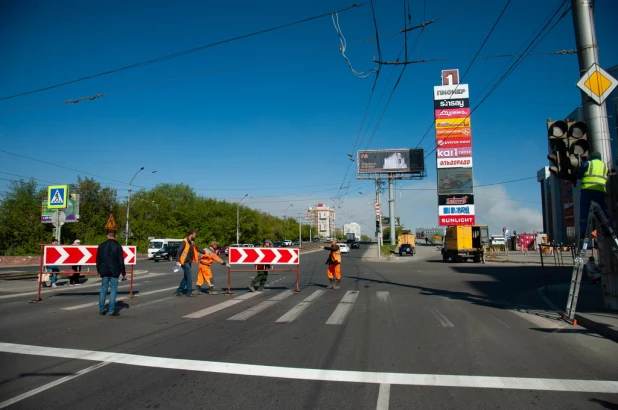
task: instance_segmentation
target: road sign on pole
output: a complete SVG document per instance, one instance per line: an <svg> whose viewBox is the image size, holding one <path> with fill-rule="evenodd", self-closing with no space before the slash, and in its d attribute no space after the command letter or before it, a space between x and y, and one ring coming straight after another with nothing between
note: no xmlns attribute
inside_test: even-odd
<svg viewBox="0 0 618 410"><path fill-rule="evenodd" d="M229 250L229 264L299 264L299 248L243 248L231 247Z"/></svg>
<svg viewBox="0 0 618 410"><path fill-rule="evenodd" d="M48 203L47 207L50 209L63 209L67 207L67 203L68 185L56 185L54 186L48 186Z"/></svg>

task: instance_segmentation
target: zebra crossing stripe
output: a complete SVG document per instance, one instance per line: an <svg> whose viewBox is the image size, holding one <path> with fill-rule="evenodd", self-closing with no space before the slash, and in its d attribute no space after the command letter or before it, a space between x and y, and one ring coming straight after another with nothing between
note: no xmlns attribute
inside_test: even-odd
<svg viewBox="0 0 618 410"><path fill-rule="evenodd" d="M295 293L291 290L286 290L267 300L227 319L227 320L238 321L243 321L248 319L266 309L276 304L280 301L285 299Z"/></svg>
<svg viewBox="0 0 618 410"><path fill-rule="evenodd" d="M327 325L342 325L351 311L358 296L359 291L347 291L343 298L329 318L326 322Z"/></svg>
<svg viewBox="0 0 618 410"><path fill-rule="evenodd" d="M326 291L322 290L316 290L316 291L292 308L292 309L276 320L276 323L290 323L296 320L302 313L306 309L310 306L312 302L322 295Z"/></svg>
<svg viewBox="0 0 618 410"><path fill-rule="evenodd" d="M217 312L240 303L246 300L261 294L256 292L254 293L248 293L235 298L215 305L187 315L183 316L183 318L192 319L198 319Z"/></svg>

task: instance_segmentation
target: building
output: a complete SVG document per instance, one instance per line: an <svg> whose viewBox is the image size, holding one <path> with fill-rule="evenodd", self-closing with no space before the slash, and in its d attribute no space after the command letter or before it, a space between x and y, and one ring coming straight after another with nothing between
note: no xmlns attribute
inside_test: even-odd
<svg viewBox="0 0 618 410"><path fill-rule="evenodd" d="M445 227L426 227L428 228L421 227L417 227L415 230L416 239L432 238L436 236L444 237L446 229Z"/></svg>
<svg viewBox="0 0 618 410"><path fill-rule="evenodd" d="M314 227L315 231L314 237L317 236L322 238L333 237L335 236L335 214L334 209L324 205L323 203L318 203L315 208L310 206L307 212L307 218L312 226Z"/></svg>
<svg viewBox="0 0 618 410"><path fill-rule="evenodd" d="M569 182L556 179L549 171L547 166L537 172L537 180L541 186L543 217L543 228L550 242L569 244L575 242L579 234L579 187L575 187ZM614 164L618 166L618 88L616 88L605 101L608 118L609 131L611 142L611 147ZM565 117L577 121L584 121L584 114L582 106L576 108ZM606 70L611 76L618 79L618 64ZM548 144L548 153L551 151Z"/></svg>

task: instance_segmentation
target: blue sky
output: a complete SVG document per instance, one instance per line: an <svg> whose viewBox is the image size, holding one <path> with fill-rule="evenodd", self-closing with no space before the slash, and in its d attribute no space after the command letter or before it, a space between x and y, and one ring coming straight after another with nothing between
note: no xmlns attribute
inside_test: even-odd
<svg viewBox="0 0 618 410"><path fill-rule="evenodd" d="M127 183L141 166L159 171L136 182L147 188L163 182L186 182L201 195L234 201L249 193L243 204L279 215L300 213L320 201L337 209L337 224L360 221L367 233L373 221L373 183L354 180L354 165L346 156L355 149L423 148L429 153L436 145L433 129L421 140L433 120L433 85L439 85L441 70L457 68L462 76L507 1L408 1L413 25L446 16L408 36L408 59L441 59L408 66L377 129L375 128L401 67L383 66L363 129L358 133L375 77L356 78L338 50L339 40L329 16L298 25L209 48L199 52L25 96L0 101L0 137L3 150L98 175L95 179L118 190L120 198L126 197ZM40 88L348 7L352 1L267 2L161 1L24 1L0 1L0 57L4 63L0 80L0 98ZM530 55L472 115L475 184L480 185L534 176L546 162L545 119L566 117L581 101L575 84L579 77L576 55ZM476 188L477 220L498 231L505 225L518 231L540 229L540 190L535 178L527 181ZM549 17L560 0L513 0L479 56L514 54ZM427 157L427 178L423 181L398 182L397 213L406 227L437 226L435 155ZM347 42L346 54L358 72L376 67L377 49L370 3L339 14L339 23ZM383 61L395 61L404 43L403 1L378 1L374 3ZM76 172L0 152L0 192L5 190L12 173L58 184L76 181ZM618 44L615 39L616 0L596 1L597 34L601 64L606 68L618 64ZM509 62L508 58L477 58L463 82L469 84L473 108L481 99L496 74ZM575 49L572 15L567 14L532 53ZM104 93L103 98L71 104L55 103ZM387 207L387 191L382 196L383 209Z"/></svg>

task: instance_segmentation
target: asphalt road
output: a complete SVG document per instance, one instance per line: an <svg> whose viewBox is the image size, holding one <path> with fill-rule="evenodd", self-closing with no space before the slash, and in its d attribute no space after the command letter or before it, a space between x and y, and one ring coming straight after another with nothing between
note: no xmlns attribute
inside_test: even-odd
<svg viewBox="0 0 618 410"><path fill-rule="evenodd" d="M176 297L172 294L180 279L168 262L139 261L137 268L150 271L135 278L136 299L127 298L128 284L120 286L120 317L99 316L97 307L98 287L93 278L82 287L61 286L44 291L42 303L29 303L34 292L12 293L0 288L0 408L55 408L122 409L150 408L259 409L597 409L618 408L618 345L576 326L568 326L545 308L535 289L542 285L540 267L517 265L444 264L432 254L426 259L414 256L387 263L361 259L366 247L343 256L341 290L326 290L325 250L301 255L301 293L294 293L295 272L271 272L265 293L248 293L246 287L252 276L251 272L232 272L232 295ZM555 268L548 275L549 283L566 282L570 270ZM214 265L216 287L226 285L227 269Z"/></svg>

